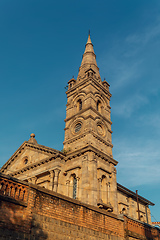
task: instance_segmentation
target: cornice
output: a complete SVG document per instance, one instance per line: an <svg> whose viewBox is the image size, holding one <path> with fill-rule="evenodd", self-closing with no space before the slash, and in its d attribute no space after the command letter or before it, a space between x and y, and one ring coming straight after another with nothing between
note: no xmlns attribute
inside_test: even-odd
<svg viewBox="0 0 160 240"><path fill-rule="evenodd" d="M78 166L67 168L68 169L64 171L64 174L67 174L67 172L77 169L81 169L81 166L78 165Z"/></svg>
<svg viewBox="0 0 160 240"><path fill-rule="evenodd" d="M109 170L107 170L101 167L97 167L97 170L101 170L107 173L111 174L112 172Z"/></svg>
<svg viewBox="0 0 160 240"><path fill-rule="evenodd" d="M109 141L105 141L105 140L94 132L93 131L93 136L106 145L111 147L112 149L113 147L113 146Z"/></svg>
<svg viewBox="0 0 160 240"><path fill-rule="evenodd" d="M101 83L97 82L97 80L92 77L87 78L89 77L86 78L83 80L77 83L76 81L76 83L72 88L66 91L67 96L68 95L70 94L72 95L71 93L73 92L74 95L74 91L77 91L77 87L78 88L85 84L86 82L86 86L95 83L96 86L105 92L106 95L109 95L110 98L112 95L102 84L102 81Z"/></svg>
<svg viewBox="0 0 160 240"><path fill-rule="evenodd" d="M119 162L115 160L110 156L104 153L100 150L97 149L91 145L88 145L78 150L73 151L75 152L70 152L66 154L66 156L65 160L67 161L80 156L85 154L85 153L89 151L92 152L90 151L94 152L96 156L100 157L106 161L110 162L108 163L113 163L113 165L117 165L118 163Z"/></svg>
<svg viewBox="0 0 160 240"><path fill-rule="evenodd" d="M106 117L101 114L95 109L91 106L90 106L86 108L81 110L75 114L70 117L66 118L64 121L66 122L74 118L78 118L76 117L83 114L82 113L86 112L87 110L91 110L96 113L99 117L107 122L111 125L112 125L112 122L106 118ZM87 117L83 116L85 120L89 117L87 115ZM97 116L94 118L92 116L92 119L94 119L94 121Z"/></svg>
<svg viewBox="0 0 160 240"><path fill-rule="evenodd" d="M71 143L86 136L87 131L86 133L85 131L85 133L77 135L78 136L75 136L72 138L63 142L63 144L66 143Z"/></svg>
<svg viewBox="0 0 160 240"><path fill-rule="evenodd" d="M19 156L19 155L24 149L28 147L29 148L41 151L42 152L51 154L51 155L56 153L60 155L60 157L64 158L65 154L57 150L47 147L43 145L31 143L27 141L25 141L16 151L9 159L2 167L0 170L0 172L3 172L6 168L7 170L8 165L10 165L12 161L13 162L15 158Z"/></svg>
<svg viewBox="0 0 160 240"><path fill-rule="evenodd" d="M23 173L29 170L33 169L42 165L56 159L59 159L59 156L60 155L56 154L50 157L48 157L36 162L24 167L24 168L18 170L13 173L9 174L11 176L15 176ZM62 161L63 159L60 158Z"/></svg>
<svg viewBox="0 0 160 240"><path fill-rule="evenodd" d="M73 137L68 140L64 141L63 144L66 143L71 143L78 140L79 139L80 139L86 136L86 135L91 133L93 136L94 137L96 138L107 146L111 146L109 147L113 148L113 145L109 142L104 140L103 137L98 136L94 131L90 130L88 131L84 131L86 132Z"/></svg>

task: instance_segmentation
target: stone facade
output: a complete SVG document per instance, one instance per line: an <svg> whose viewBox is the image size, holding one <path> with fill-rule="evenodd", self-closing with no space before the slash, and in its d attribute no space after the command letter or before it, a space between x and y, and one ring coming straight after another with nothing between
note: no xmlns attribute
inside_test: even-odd
<svg viewBox="0 0 160 240"><path fill-rule="evenodd" d="M10 176L38 186L63 195L94 207L99 211L103 210L107 214L111 213L117 217L122 215L146 223L151 224L149 205L155 205L145 198L138 196L138 200L139 204L137 206L137 197L135 193L117 183L116 176L116 166L118 162L113 159L112 151L111 124L112 126L110 102L111 94L109 91L109 85L106 80L102 81L100 76L92 43L89 34L77 79L72 78L68 83L66 115L65 124L65 132L64 147L63 152L38 144L33 133L29 140L24 142L19 148L11 157L1 169L1 173L6 174Z"/></svg>

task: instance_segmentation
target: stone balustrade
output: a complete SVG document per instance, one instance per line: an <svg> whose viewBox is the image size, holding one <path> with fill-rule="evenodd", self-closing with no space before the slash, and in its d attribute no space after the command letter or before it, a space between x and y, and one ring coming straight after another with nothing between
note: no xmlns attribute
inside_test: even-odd
<svg viewBox="0 0 160 240"><path fill-rule="evenodd" d="M5 196L18 201L27 202L28 191L25 185L21 185L23 184L16 182L18 183L11 181L13 180L5 179L0 177L0 196Z"/></svg>

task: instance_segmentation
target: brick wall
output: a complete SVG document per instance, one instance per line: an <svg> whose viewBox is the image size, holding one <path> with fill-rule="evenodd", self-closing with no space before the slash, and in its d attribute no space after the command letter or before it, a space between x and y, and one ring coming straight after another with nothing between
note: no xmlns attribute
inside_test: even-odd
<svg viewBox="0 0 160 240"><path fill-rule="evenodd" d="M123 227L124 221L116 218L115 214L110 214L105 211L92 206L87 205L80 202L64 196L22 181L8 177L4 175L0 175L0 198L1 202L0 207L0 213L2 217L0 219L0 229L1 239L32 239L81 239L108 239L111 235L111 239L123 239L124 233Z"/></svg>
<svg viewBox="0 0 160 240"><path fill-rule="evenodd" d="M141 228L134 223L134 227L132 221L128 218L122 219L111 213L109 213L96 207L88 205L67 197L19 180L0 174L0 239L5 240L25 239L26 240L59 240L75 240L86 239L95 240L100 239L120 240L125 239L125 235L131 239L135 239L135 235L128 233L140 234L136 236L144 235L144 233L139 232ZM157 233L151 230L153 237ZM157 237L152 239L158 239Z"/></svg>
<svg viewBox="0 0 160 240"><path fill-rule="evenodd" d="M129 240L136 239L148 240L150 239L159 240L160 238L160 230L158 228L152 227L149 225L145 223L140 222L127 217L128 216L124 216L125 228L126 239L128 237Z"/></svg>
<svg viewBox="0 0 160 240"><path fill-rule="evenodd" d="M95 207L84 204L72 199L59 195L60 194L54 195L48 194L46 193L50 191L43 192L37 191L35 202L35 208L33 213L36 220L35 222L40 224L43 229L50 228L50 221L52 227L52 219L57 219L53 223L55 231L60 234L62 234L60 229L63 229L65 236L68 236L68 231L69 229L70 239L98 239L104 239L100 235L107 237L110 235L115 236L115 239L122 239L124 235L124 229L123 224L124 224L123 220L117 219L115 215L111 214L107 214L104 210L101 210ZM50 233L49 229L48 232L49 236L54 234L53 228ZM93 238L88 238L90 234ZM79 235L83 236L82 238L78 237ZM48 222L47 224L45 223L46 219ZM43 219L45 215L45 221ZM61 239L66 239L65 237Z"/></svg>

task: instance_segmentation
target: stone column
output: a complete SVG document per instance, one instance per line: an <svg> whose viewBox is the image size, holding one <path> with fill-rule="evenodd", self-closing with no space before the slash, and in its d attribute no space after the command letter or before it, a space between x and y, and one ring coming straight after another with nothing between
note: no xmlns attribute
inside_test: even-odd
<svg viewBox="0 0 160 240"><path fill-rule="evenodd" d="M31 181L32 179L32 184L36 184L37 178L38 177L32 177Z"/></svg>
<svg viewBox="0 0 160 240"><path fill-rule="evenodd" d="M28 183L32 183L32 178L29 178L28 181Z"/></svg>
<svg viewBox="0 0 160 240"><path fill-rule="evenodd" d="M101 183L102 179L100 178L98 178L98 201L99 203L102 202L101 189Z"/></svg>
<svg viewBox="0 0 160 240"><path fill-rule="evenodd" d="M79 179L81 178L77 177L76 180L77 178L77 190L76 199L80 200L79 199Z"/></svg>
<svg viewBox="0 0 160 240"><path fill-rule="evenodd" d="M49 189L53 191L53 185L54 181L53 183L54 177L54 171L52 169L50 172L50 180Z"/></svg>
<svg viewBox="0 0 160 240"><path fill-rule="evenodd" d="M96 157L94 153L90 153L89 171L90 177L89 175L90 186L91 186L89 203L92 205L97 206L97 197L98 199L97 186L97 161Z"/></svg>
<svg viewBox="0 0 160 240"><path fill-rule="evenodd" d="M110 202L110 182L108 182L107 187L107 200L109 204Z"/></svg>
<svg viewBox="0 0 160 240"><path fill-rule="evenodd" d="M82 163L82 182L81 187L82 185L82 190L81 199L79 200L83 201L83 202L88 204L89 202L89 191L88 189L90 185L89 176L89 165L88 154L87 154L83 156Z"/></svg>
<svg viewBox="0 0 160 240"><path fill-rule="evenodd" d="M117 192L117 186L116 173L116 169L112 163L111 164L111 172L112 172L110 176L109 175L110 179L110 197L109 195L110 199L109 200L111 204L113 207L113 212L116 214L118 214L118 207Z"/></svg>
<svg viewBox="0 0 160 240"><path fill-rule="evenodd" d="M66 181L67 191L67 195L69 198L69 191L70 181L68 180Z"/></svg>
<svg viewBox="0 0 160 240"><path fill-rule="evenodd" d="M54 169L54 191L57 192L58 186L58 178L60 170L58 169Z"/></svg>

